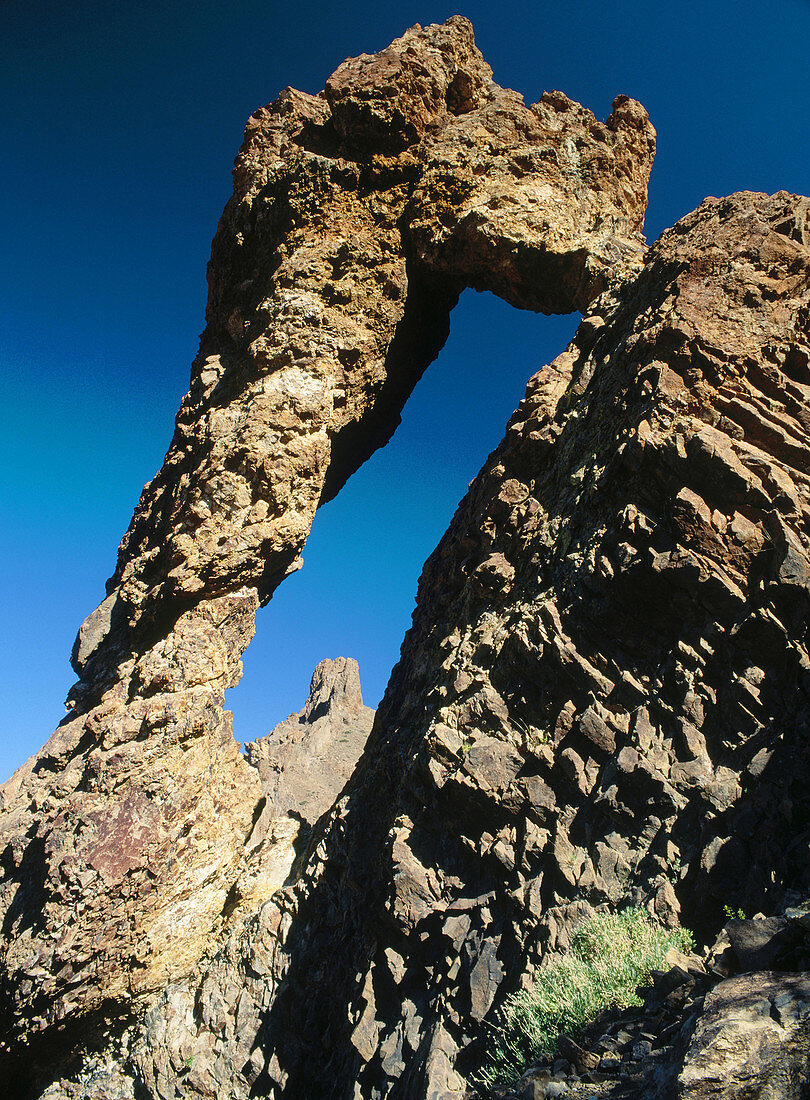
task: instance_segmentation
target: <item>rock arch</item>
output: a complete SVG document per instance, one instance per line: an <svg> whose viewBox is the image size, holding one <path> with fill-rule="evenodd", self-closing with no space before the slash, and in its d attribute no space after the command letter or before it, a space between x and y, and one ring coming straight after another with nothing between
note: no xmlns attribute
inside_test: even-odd
<svg viewBox="0 0 810 1100"><path fill-rule="evenodd" d="M395 429L403 402L446 338L450 312L463 286L492 290L517 306L550 313L582 310L614 278L638 269L654 132L641 105L620 96L605 124L557 91L531 106L494 83L465 19L454 17L441 26L415 27L379 54L344 61L317 97L286 89L274 103L251 116L234 171L234 190L213 241L205 330L163 468L145 489L122 544L106 600L81 626L72 657L79 679L69 698L73 711L42 750L2 788L3 885L2 1008L5 1051L29 1061L71 1048L83 1021L106 1005L147 993L189 972L236 916L254 909L278 884L266 870L254 826L262 791L233 740L222 692L238 680L256 609L298 563L315 511Z"/></svg>

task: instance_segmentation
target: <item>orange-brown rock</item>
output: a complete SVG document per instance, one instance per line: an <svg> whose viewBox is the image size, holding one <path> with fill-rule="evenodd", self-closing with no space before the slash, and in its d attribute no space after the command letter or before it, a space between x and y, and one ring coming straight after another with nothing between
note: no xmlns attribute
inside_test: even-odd
<svg viewBox="0 0 810 1100"><path fill-rule="evenodd" d="M808 751L810 563L810 199L745 193L706 201L642 255L639 236L653 136L641 107L620 97L605 125L557 92L531 107L493 84L464 19L409 32L381 54L344 62L317 98L289 91L251 119L212 256L207 327L164 468L143 493L106 598L78 633L73 715L1 791L3 1073L16 1093L51 1100L228 1097L462 1100L497 1008L597 905L642 904L670 924L682 919L709 940L724 922L724 907L786 918L728 932L739 960L766 927L804 926L810 889ZM332 808L308 786L307 735L332 750L334 728L313 730L335 688L353 713L362 705L349 680L321 668L310 705L242 758L233 740L222 692L237 681L255 610L297 562L315 510L394 429L403 400L446 336L448 314L462 285L492 289L517 305L586 314L570 347L529 381L525 398L423 572L414 620L361 760ZM780 1075L799 1088L806 1043L804 979L752 975L719 988L683 1065L669 1064L671 1089L735 1093L710 1044L714 1033L740 1038L725 996L765 1004L779 1028L753 1020L763 1058L736 1060L757 1088ZM304 849L295 853L297 818L314 824Z"/></svg>
<svg viewBox="0 0 810 1100"><path fill-rule="evenodd" d="M288 91L250 118L234 174L234 195L226 207L212 248L206 328L164 467L145 491L119 552L118 568L109 584L112 627L89 631L75 663L86 676L142 634L160 630L173 608L243 585L255 587L263 603L286 574L295 569L315 511L395 429L403 402L447 337L449 312L464 285L493 290L521 307L553 313L584 309L609 280L640 264L647 181L654 151L654 133L640 104L620 96L606 124L558 92L527 108L518 94L495 86L466 21L456 16L443 25L409 31L381 54L344 62L319 97Z"/></svg>
<svg viewBox="0 0 810 1100"><path fill-rule="evenodd" d="M297 884L273 896L252 924L146 1020L134 1049L139 1075L151 1095L166 1095L179 1048L201 1056L195 1087L242 1096L462 1097L499 999L526 981L548 953L565 949L572 927L597 905L645 904L664 921L687 923L708 939L725 922L724 907L776 913L810 891L807 708L810 663L804 629L810 598L810 481L802 468L809 444L804 410L810 389L810 199L742 194L705 202L652 247L641 275L598 300L565 353L530 380L525 398L422 575L416 614L358 771L311 849ZM225 1001L241 995L250 1027L217 1029L212 1007L225 989ZM483 563L509 584L475 584Z"/></svg>
<svg viewBox="0 0 810 1100"><path fill-rule="evenodd" d="M80 680L70 694L71 713L43 749L0 792L3 938L0 947L1 1074L29 1083L46 1079L81 1039L126 1006L183 976L277 886L272 838L255 834L262 786L233 740L222 692L238 681L255 610L299 563L314 512L395 429L402 404L446 337L449 312L464 285L493 290L519 305L548 312L583 309L612 279L637 269L654 134L641 106L621 96L605 124L557 92L531 107L493 82L466 21L456 16L443 25L410 30L381 54L343 63L318 97L289 90L250 118L234 174L234 191L213 241L206 326L164 466L145 490L123 542L106 598L80 629L72 659Z"/></svg>

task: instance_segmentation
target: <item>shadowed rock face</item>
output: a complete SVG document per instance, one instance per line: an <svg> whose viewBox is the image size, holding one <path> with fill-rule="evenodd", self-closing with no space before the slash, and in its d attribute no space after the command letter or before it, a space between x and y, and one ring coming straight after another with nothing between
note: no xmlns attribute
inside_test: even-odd
<svg viewBox="0 0 810 1100"><path fill-rule="evenodd" d="M213 243L206 327L164 466L144 492L122 544L106 599L81 627L72 658L80 679L69 698L73 710L43 749L0 790L2 944L0 1074L15 1075L19 1090L47 1075L106 1018L192 969L271 889L272 844L256 833L262 793L259 777L238 752L222 696L241 676L240 656L252 635L255 610L299 561L315 510L394 431L403 402L446 338L449 312L464 285L493 290L518 306L549 312L583 309L611 280L640 266L642 222L655 137L642 107L622 96L604 124L557 92L531 107L493 83L466 21L455 17L442 26L413 29L379 55L346 61L316 97L289 90L250 118L234 174L234 189Z"/></svg>
<svg viewBox="0 0 810 1100"><path fill-rule="evenodd" d="M708 200L654 245L639 276L596 302L567 351L533 378L500 446L474 483L420 579L417 611L357 773L313 844L297 885L276 895L197 977L161 1001L145 1021L132 1055L151 1095L168 1097L178 1048L202 1053L197 1077L180 1095L225 1088L231 1096L460 1097L486 1021L503 996L526 981L547 952L565 949L572 926L595 905L646 904L664 921L682 919L708 938L724 922L724 906L777 913L794 894L810 892L806 621L810 596L807 524L810 508L807 399L810 383L810 199L747 194ZM241 996L244 1026L218 1023L214 1005Z"/></svg>

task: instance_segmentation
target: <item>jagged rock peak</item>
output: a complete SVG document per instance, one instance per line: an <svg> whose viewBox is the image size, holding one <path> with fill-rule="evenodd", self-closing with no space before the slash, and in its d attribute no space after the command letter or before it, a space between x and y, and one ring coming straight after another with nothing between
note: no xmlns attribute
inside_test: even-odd
<svg viewBox="0 0 810 1100"><path fill-rule="evenodd" d="M810 683L806 622L810 607L810 328L810 199L744 193L705 202L656 242L639 277L597 301L567 350L530 380L525 397L422 574L413 622L357 773L324 822L294 887L270 900L250 934L237 939L143 1030L139 1057L145 1079L167 1088L178 1040L161 1038L167 1026L194 1043L181 1023L215 976L255 1005L257 1024L248 1075L233 1072L251 1040L234 1028L216 1038L204 1064L210 1087L223 1080L240 1099L257 1086L268 1095L461 1100L498 1004L567 944L577 923L599 906L643 905L666 923L682 920L709 940L723 923L725 906L774 913L810 893L807 705ZM792 1074L793 1047L777 1045L773 1058ZM759 1004L769 1004L769 975L758 975ZM313 997L313 974L328 975ZM649 1097L644 1082L628 1096Z"/></svg>
<svg viewBox="0 0 810 1100"><path fill-rule="evenodd" d="M640 230L654 136L641 106L620 96L606 124L555 91L531 107L492 82L462 19L412 30L381 54L344 63L320 97L289 91L251 118L213 250L206 331L163 469L146 489L123 543L107 602L88 620L76 649L76 712L2 792L2 1072L18 1093L72 1098L104 1097L461 1100L499 1003L568 943L574 926L597 907L635 903L674 925L682 914L708 940L723 922L723 906L788 915L810 891L808 700L810 693L810 200L782 193L707 200L643 254ZM222 696L238 679L256 608L298 561L315 510L394 429L403 401L446 337L448 313L463 285L492 290L529 309L588 311L568 349L530 379L525 397L422 574L412 626L356 770L331 807L308 768L332 761L355 697L349 670L321 669L308 706L240 756ZM759 1016L753 1033L764 1062L741 1067L758 1086L775 1062L806 1063L806 981L758 976L717 991L692 1047L693 1095L727 1076L703 1056L727 998ZM740 926L728 934L745 955Z"/></svg>
<svg viewBox="0 0 810 1100"><path fill-rule="evenodd" d="M473 110L492 97L492 72L475 45L472 24L462 16L453 16L444 23L423 27L416 25L378 54L347 59L326 82L323 95L330 107L332 122L345 152L397 154L417 142L448 115L459 115Z"/></svg>
<svg viewBox="0 0 810 1100"><path fill-rule="evenodd" d="M301 720L310 723L325 715L339 712L343 720L360 717L364 709L362 696L358 662L352 658L339 657L321 661L314 671L311 681L308 699L301 713Z"/></svg>
<svg viewBox="0 0 810 1100"><path fill-rule="evenodd" d="M358 665L355 659L339 657L322 661L313 672L308 698L302 710L281 722L265 737L245 745L246 758L259 772L270 815L278 816L284 814L293 815L311 825L330 808L350 777L361 755L372 727L375 711L363 705Z"/></svg>

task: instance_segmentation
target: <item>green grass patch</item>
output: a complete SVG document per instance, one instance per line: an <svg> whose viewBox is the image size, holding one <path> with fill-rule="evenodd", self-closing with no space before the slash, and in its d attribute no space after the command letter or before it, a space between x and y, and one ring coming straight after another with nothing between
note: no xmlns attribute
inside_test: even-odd
<svg viewBox="0 0 810 1100"><path fill-rule="evenodd" d="M527 1067L543 1056L552 1054L562 1033L574 1039L606 1009L627 1007L642 1004L635 989L647 981L651 970L661 968L665 954L672 946L685 953L695 949L691 934L687 929L669 930L656 923L643 909L629 908L620 912L598 914L582 923L575 931L568 953L555 958L537 971L532 988L509 997L501 1009L492 1028L491 1044L485 1063L475 1076L474 1084L488 1088L497 1083L509 1083L520 1077Z"/></svg>

